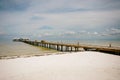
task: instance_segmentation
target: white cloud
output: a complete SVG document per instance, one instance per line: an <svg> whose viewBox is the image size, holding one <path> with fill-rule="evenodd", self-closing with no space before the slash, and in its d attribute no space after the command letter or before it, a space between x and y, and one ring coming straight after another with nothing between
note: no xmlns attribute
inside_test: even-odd
<svg viewBox="0 0 120 80"><path fill-rule="evenodd" d="M120 29L116 28L112 28L105 30L102 34L101 32L101 36L120 36Z"/></svg>
<svg viewBox="0 0 120 80"><path fill-rule="evenodd" d="M72 35L77 34L73 31L68 31L63 34L69 35Z"/></svg>
<svg viewBox="0 0 120 80"><path fill-rule="evenodd" d="M96 35L99 33L97 32L92 33Z"/></svg>
<svg viewBox="0 0 120 80"><path fill-rule="evenodd" d="M60 35L64 33L64 35L68 34L71 35L77 35L77 36L81 34L84 36L85 35L96 35L96 36L100 34L103 35L110 35L114 34L119 33L119 30L113 29L110 30L110 33L109 31L101 33L104 31L108 28L110 28L117 24L118 26L120 25L119 20L120 22L120 15L119 17L120 11L117 7L119 7L118 3L116 1L108 0L100 1L102 0L56 0L25 0L25 4L27 2L29 2L29 6L27 6L26 10L20 11L12 11L14 12L8 11L0 11L0 27L4 28L5 32L8 33L14 33L35 34L40 36L55 36ZM48 26L52 26L52 29L50 30L41 30L38 28L43 27L46 25ZM24 0L15 0L15 4L16 3L24 4ZM108 3L110 4L105 4ZM45 33L44 35L42 34Z"/></svg>
<svg viewBox="0 0 120 80"><path fill-rule="evenodd" d="M111 35L120 35L120 29L112 28L108 30L108 34Z"/></svg>

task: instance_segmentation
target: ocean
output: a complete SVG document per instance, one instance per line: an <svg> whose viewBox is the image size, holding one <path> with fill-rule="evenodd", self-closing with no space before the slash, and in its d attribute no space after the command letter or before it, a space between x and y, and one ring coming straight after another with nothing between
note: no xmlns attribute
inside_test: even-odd
<svg viewBox="0 0 120 80"><path fill-rule="evenodd" d="M40 56L45 55L58 53L58 51L50 49L40 47L34 46L20 42L13 42L12 39L8 39L10 40L0 40L0 59L3 58L7 58L5 57L10 58L11 58L23 56ZM105 46L109 46L110 43L112 46L113 47L119 47L120 49L120 41L118 40L49 40L52 42L67 43L73 44L77 44L79 41L79 44L86 45L94 45Z"/></svg>
<svg viewBox="0 0 120 80"><path fill-rule="evenodd" d="M9 58L20 57L20 56L24 57L27 56L25 57L30 56L39 56L51 54L57 53L58 51L50 49L39 47L27 44L20 42L13 42L12 40L10 41L1 41L0 44L0 58Z"/></svg>

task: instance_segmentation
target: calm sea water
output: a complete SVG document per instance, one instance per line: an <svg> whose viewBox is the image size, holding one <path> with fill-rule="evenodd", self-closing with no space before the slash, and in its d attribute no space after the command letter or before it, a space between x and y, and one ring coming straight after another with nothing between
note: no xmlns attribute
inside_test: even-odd
<svg viewBox="0 0 120 80"><path fill-rule="evenodd" d="M13 42L12 40L10 41L1 41L0 44L0 57L6 57L10 56L8 57L17 56L33 56L31 55L35 56L36 54L36 56L45 55L53 53L53 54L57 52L57 51L50 49L48 49L40 47L34 46L20 42Z"/></svg>
<svg viewBox="0 0 120 80"><path fill-rule="evenodd" d="M49 49L38 47L27 44L20 42L14 42L11 40L6 40L8 41L3 40L1 41L0 42L0 57L13 56L19 56L30 55L28 56L33 55L43 55L47 54L51 53L49 54L53 53L53 54L57 52L57 51ZM79 41L79 44L83 44L92 45L90 44L94 45L109 46L109 44L110 44L115 47L120 47L120 41L118 40L62 40L62 41L60 40L58 41L51 41L53 42L57 42L68 43L77 44Z"/></svg>

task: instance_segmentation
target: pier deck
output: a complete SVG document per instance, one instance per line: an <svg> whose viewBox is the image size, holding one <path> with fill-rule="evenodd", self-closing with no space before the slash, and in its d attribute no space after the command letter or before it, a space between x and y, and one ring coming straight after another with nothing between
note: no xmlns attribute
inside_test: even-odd
<svg viewBox="0 0 120 80"><path fill-rule="evenodd" d="M61 43L51 42L43 41L45 40L38 41L34 40L36 41L31 41L27 39L14 39L16 40L12 40L15 41L24 42L25 43L37 46L39 46L47 48L54 49L60 51L71 52L76 51L74 52L80 51L87 50L85 51L90 50L91 51L92 50L96 51L107 52L113 54L120 55L120 48L118 47L104 46L89 45L74 44Z"/></svg>

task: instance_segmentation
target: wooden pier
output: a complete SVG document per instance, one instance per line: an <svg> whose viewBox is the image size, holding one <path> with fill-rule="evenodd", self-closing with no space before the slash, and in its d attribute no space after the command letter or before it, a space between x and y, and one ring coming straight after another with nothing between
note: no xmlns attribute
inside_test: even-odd
<svg viewBox="0 0 120 80"><path fill-rule="evenodd" d="M32 41L28 39L15 39L12 41L17 41L26 43L32 45L39 46L52 49L60 51L69 52L71 52L84 51L82 50L89 51L87 50L92 51L92 50L97 51L106 52L111 54L120 55L120 48L118 47L104 46L89 45L85 45L75 44L59 43L53 42L43 41L45 40L37 41L38 40Z"/></svg>

